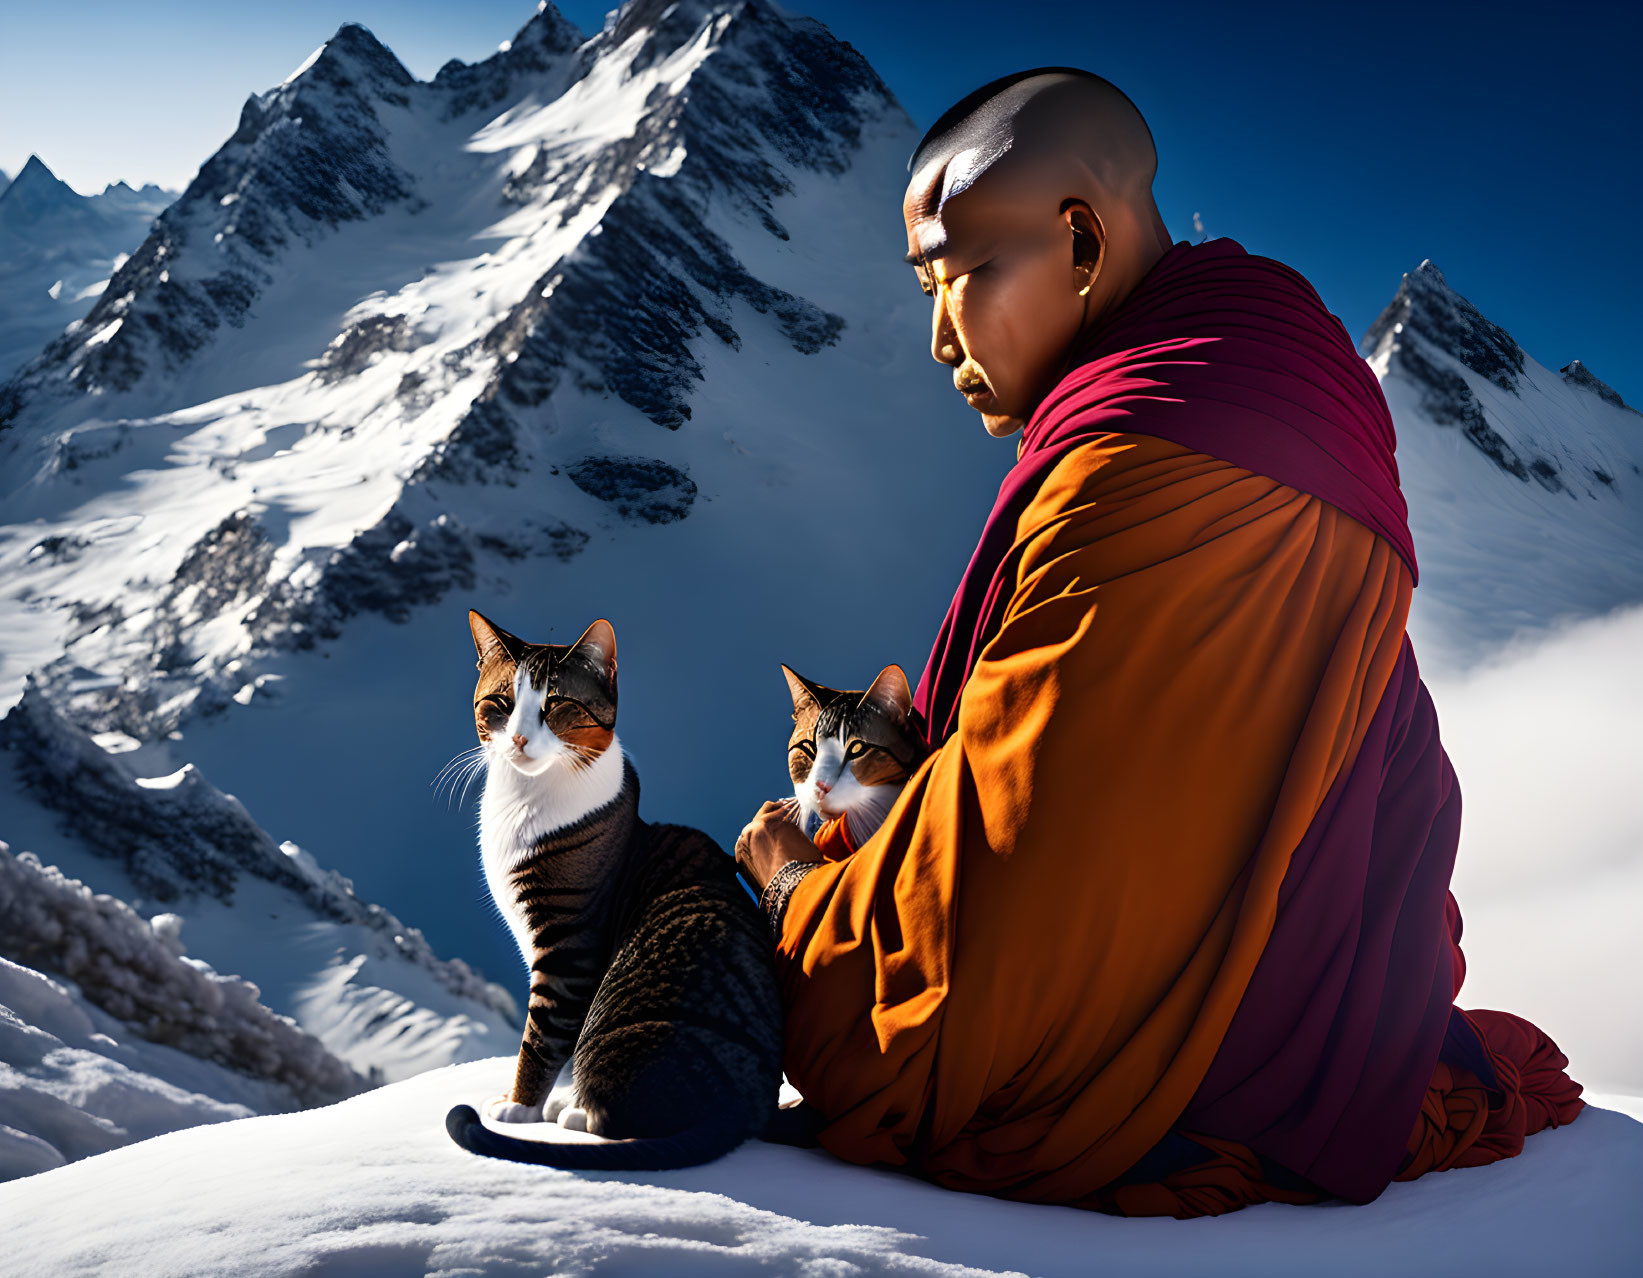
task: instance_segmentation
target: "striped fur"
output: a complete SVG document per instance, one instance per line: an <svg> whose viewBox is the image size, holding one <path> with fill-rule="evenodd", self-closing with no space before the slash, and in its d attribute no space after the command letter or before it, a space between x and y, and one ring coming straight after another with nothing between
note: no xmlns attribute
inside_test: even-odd
<svg viewBox="0 0 1643 1278"><path fill-rule="evenodd" d="M688 827L649 824L638 816L639 779L615 732L615 635L599 621L574 645L527 645L473 612L469 617L480 659L475 721L489 760L480 836L488 883L530 969L528 1011L511 1094L491 1107L489 1116L511 1122L552 1120L563 1109L585 1119L586 1130L617 1142L607 1147L517 1140L484 1127L472 1107L456 1106L446 1121L452 1137L475 1153L562 1166L665 1167L711 1158L764 1129L774 1109L780 1077L781 1015L767 928L735 875L734 862L708 835ZM555 1080L571 1061L571 1095L553 1093Z"/></svg>

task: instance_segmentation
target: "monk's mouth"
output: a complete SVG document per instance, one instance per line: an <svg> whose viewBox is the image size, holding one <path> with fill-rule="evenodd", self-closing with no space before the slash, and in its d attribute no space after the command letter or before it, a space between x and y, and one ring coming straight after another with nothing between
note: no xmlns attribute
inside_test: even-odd
<svg viewBox="0 0 1643 1278"><path fill-rule="evenodd" d="M978 397L991 396L990 388L983 383L970 385L959 388L960 392L969 402Z"/></svg>

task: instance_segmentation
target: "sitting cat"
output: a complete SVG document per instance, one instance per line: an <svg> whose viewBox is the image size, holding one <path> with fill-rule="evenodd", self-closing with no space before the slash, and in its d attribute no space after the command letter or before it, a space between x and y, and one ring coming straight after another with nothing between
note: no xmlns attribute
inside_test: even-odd
<svg viewBox="0 0 1643 1278"><path fill-rule="evenodd" d="M528 644L470 611L479 675L474 695L476 729L488 762L479 828L488 885L530 968L529 1010L511 1094L488 1102L487 1117L502 1122L558 1121L612 1139L609 1144L521 1140L486 1128L471 1105L452 1107L445 1124L454 1141L477 1154L562 1167L656 1169L707 1162L764 1130L776 1108L783 1020L767 928L737 879L733 861L707 834L684 826L648 824L637 816L639 781L616 736L617 668L614 629L599 619L572 645ZM553 1087L567 1065L571 1087Z"/></svg>
<svg viewBox="0 0 1643 1278"><path fill-rule="evenodd" d="M912 695L905 674L898 665L887 666L866 690L837 690L808 680L782 664L792 698L794 726L788 744L788 769L794 785L795 818L806 832L825 845L831 836L842 839L844 851L854 851L880 826L907 781L928 753L923 719L912 706Z"/></svg>

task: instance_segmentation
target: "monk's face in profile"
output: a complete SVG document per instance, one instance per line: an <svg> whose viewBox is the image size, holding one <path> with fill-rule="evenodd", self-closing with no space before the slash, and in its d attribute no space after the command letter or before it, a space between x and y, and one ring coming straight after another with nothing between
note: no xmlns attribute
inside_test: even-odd
<svg viewBox="0 0 1643 1278"><path fill-rule="evenodd" d="M1085 201L1057 196L1055 188L1041 182L1012 182L988 173L942 203L946 164L937 164L913 175L903 207L910 261L925 292L932 297L932 356L952 368L955 387L981 415L988 433L1002 438L1021 428L1063 373L1068 352L1087 319L1090 285L1098 269L1105 234L1100 221Z"/></svg>

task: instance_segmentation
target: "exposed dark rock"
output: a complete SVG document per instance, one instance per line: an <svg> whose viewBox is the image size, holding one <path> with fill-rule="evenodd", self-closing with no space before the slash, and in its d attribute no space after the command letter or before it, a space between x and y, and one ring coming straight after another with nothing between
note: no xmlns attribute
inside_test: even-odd
<svg viewBox="0 0 1643 1278"><path fill-rule="evenodd" d="M1517 378L1524 370L1524 353L1511 336L1481 315L1471 303L1450 288L1440 270L1427 259L1414 271L1406 273L1394 297L1367 332L1361 347L1366 353L1378 347L1384 336L1399 324L1413 330L1439 350L1506 391L1517 393Z"/></svg>
<svg viewBox="0 0 1643 1278"><path fill-rule="evenodd" d="M513 484L519 480L520 456L517 424L492 395L486 395L475 401L451 433L430 451L412 474L413 483L434 480L486 483L495 481Z"/></svg>
<svg viewBox="0 0 1643 1278"><path fill-rule="evenodd" d="M397 509L332 556L322 576L316 616L317 628L331 632L336 621L357 613L375 611L401 623L409 621L412 606L435 602L454 586L470 590L474 583L474 555L468 538L453 519L443 514L419 526Z"/></svg>
<svg viewBox="0 0 1643 1278"><path fill-rule="evenodd" d="M330 342L315 365L316 376L324 383L331 384L361 372L375 362L377 355L389 352L409 352L424 344L425 340L407 316L376 315L367 317L351 325Z"/></svg>
<svg viewBox="0 0 1643 1278"><path fill-rule="evenodd" d="M1639 411L1625 403L1619 394L1589 371L1578 358L1559 370L1564 379L1571 385L1596 393L1599 397L1615 406L1634 413Z"/></svg>
<svg viewBox="0 0 1643 1278"><path fill-rule="evenodd" d="M655 524L672 522L682 518L688 513L697 493L697 486L685 473L659 460L633 457L591 456L567 468L568 477L583 491L613 505L623 518Z"/></svg>
<svg viewBox="0 0 1643 1278"><path fill-rule="evenodd" d="M519 90L519 82L530 77L540 77L566 64L583 41L582 33L548 2L517 31L506 48L473 65L454 58L444 64L435 75L433 85L448 95L445 113L447 119L499 105Z"/></svg>
<svg viewBox="0 0 1643 1278"><path fill-rule="evenodd" d="M1403 340L1400 344L1395 357L1401 370L1420 387L1422 409L1437 424L1459 426L1467 438L1501 469L1527 483L1531 474L1528 464L1488 422L1481 406L1462 376L1431 361L1422 353L1418 341Z"/></svg>
<svg viewBox="0 0 1643 1278"><path fill-rule="evenodd" d="M565 562L575 557L585 546L590 537L587 533L564 522L551 520L528 520L517 531L480 533L474 538L479 546L511 561L520 561L532 556L549 557Z"/></svg>

